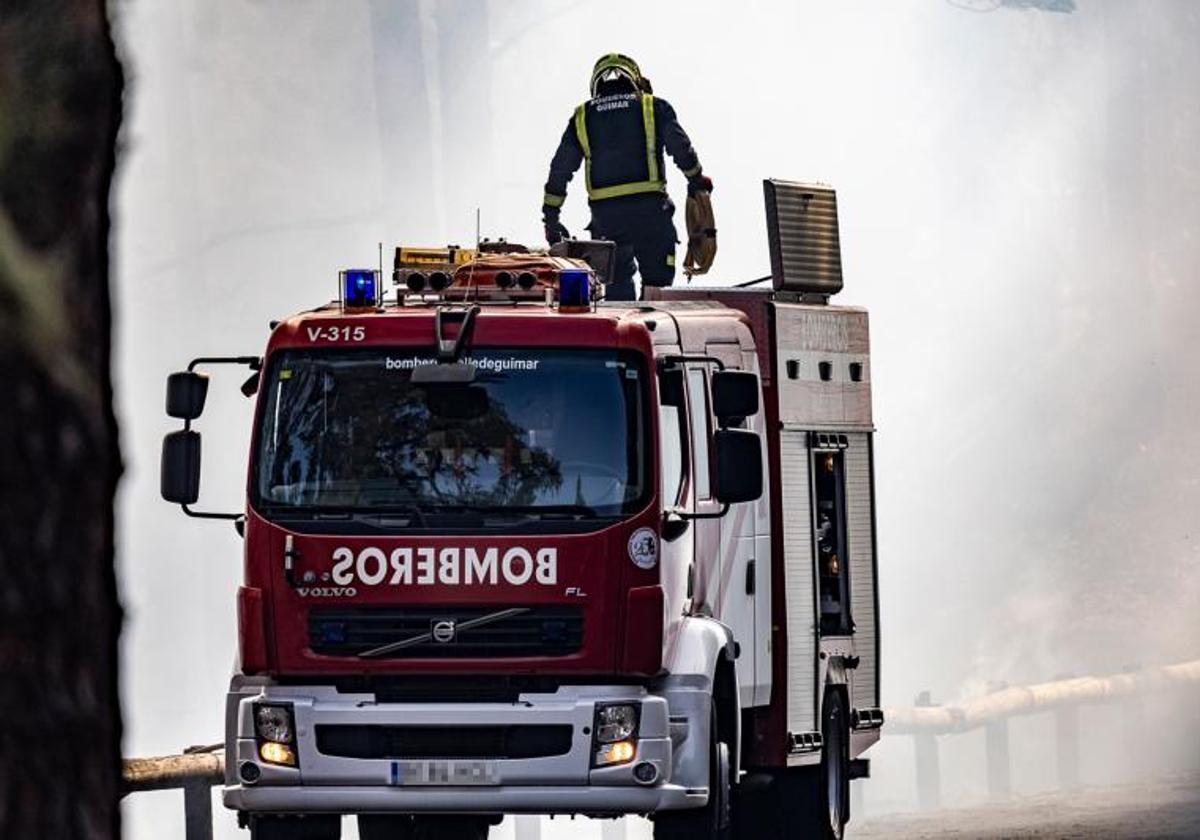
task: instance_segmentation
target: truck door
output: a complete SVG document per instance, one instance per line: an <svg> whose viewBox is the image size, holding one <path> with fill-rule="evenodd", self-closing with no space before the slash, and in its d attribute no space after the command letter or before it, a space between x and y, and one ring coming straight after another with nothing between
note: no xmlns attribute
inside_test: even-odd
<svg viewBox="0 0 1200 840"><path fill-rule="evenodd" d="M696 553L698 565L703 569L705 602L716 617L732 630L740 652L736 664L742 705L755 705L757 646L755 642L755 504L736 504L721 518L696 521ZM692 407L692 438L698 512L719 511L719 505L711 499L711 459L708 451L716 424L711 412L710 383L711 366L695 366L688 369L688 389ZM708 344L706 354L719 359L730 368L741 368L740 347L733 344Z"/></svg>
<svg viewBox="0 0 1200 840"><path fill-rule="evenodd" d="M686 379L682 368L671 367L658 372L659 405L660 499L663 510L691 510L689 473L690 429L687 406ZM668 532L665 528L661 564L663 585L667 600L667 620L665 642L667 650L673 649L684 616L689 610L691 602L690 590L694 588L695 577L694 556L694 530L688 522L681 531Z"/></svg>
<svg viewBox="0 0 1200 840"><path fill-rule="evenodd" d="M719 506L712 497L712 465L711 452L714 424L711 414L706 364L690 364L684 369L688 404L691 508L694 513L711 514L718 512ZM694 582L693 605L696 611L720 617L721 566L720 559L720 520L713 518L693 520L691 529L694 551Z"/></svg>

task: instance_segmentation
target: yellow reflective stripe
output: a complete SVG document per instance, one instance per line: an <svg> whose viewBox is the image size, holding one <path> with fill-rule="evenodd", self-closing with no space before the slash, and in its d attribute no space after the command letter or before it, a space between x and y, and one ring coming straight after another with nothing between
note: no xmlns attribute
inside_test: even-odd
<svg viewBox="0 0 1200 840"><path fill-rule="evenodd" d="M574 121L577 138L586 159L591 157L586 125L586 103L578 106L575 111Z"/></svg>
<svg viewBox="0 0 1200 840"><path fill-rule="evenodd" d="M591 172L591 161L590 144L588 138L586 124L586 102L576 108L574 120L576 135L585 159L585 182L589 195L592 191Z"/></svg>
<svg viewBox="0 0 1200 840"><path fill-rule="evenodd" d="M593 189L589 188L588 192L590 200L600 200L647 192L665 192L667 186L661 181L642 181Z"/></svg>
<svg viewBox="0 0 1200 840"><path fill-rule="evenodd" d="M653 105L654 99L651 94L642 94L642 111L646 140L648 171L648 181L654 182L659 180L656 150L656 130Z"/></svg>
<svg viewBox="0 0 1200 840"><path fill-rule="evenodd" d="M693 169L684 170L683 174L689 178L699 174L702 170L702 166L698 163Z"/></svg>
<svg viewBox="0 0 1200 840"><path fill-rule="evenodd" d="M564 195L558 195L548 192L544 192L544 204L553 207L559 207L564 204L566 196Z"/></svg>

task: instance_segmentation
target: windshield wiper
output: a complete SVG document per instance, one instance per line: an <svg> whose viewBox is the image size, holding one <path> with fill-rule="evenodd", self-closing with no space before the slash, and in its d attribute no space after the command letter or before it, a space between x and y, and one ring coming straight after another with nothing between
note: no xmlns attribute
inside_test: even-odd
<svg viewBox="0 0 1200 840"><path fill-rule="evenodd" d="M521 506L505 506L502 510L534 516L561 518L599 518L596 510L590 506L575 504L567 505Z"/></svg>
<svg viewBox="0 0 1200 840"><path fill-rule="evenodd" d="M408 505L367 506L359 507L313 507L277 505L268 505L265 510L270 518L282 521L326 521L381 522L390 518L405 517L410 521L414 520L423 528L426 524L425 511L419 505Z"/></svg>
<svg viewBox="0 0 1200 840"><path fill-rule="evenodd" d="M607 519L590 506L575 504L547 505L489 505L451 502L425 504L419 503L357 507L341 506L336 507L273 505L264 506L264 512L272 519L279 521L336 521L384 525L391 519L405 517L420 528L430 528L429 517L475 514L502 518L553 519Z"/></svg>
<svg viewBox="0 0 1200 840"><path fill-rule="evenodd" d="M600 518L595 509L584 505L487 505L460 503L453 503L442 505L432 505L425 508L427 512L454 511L466 511L503 516L507 515L540 518Z"/></svg>

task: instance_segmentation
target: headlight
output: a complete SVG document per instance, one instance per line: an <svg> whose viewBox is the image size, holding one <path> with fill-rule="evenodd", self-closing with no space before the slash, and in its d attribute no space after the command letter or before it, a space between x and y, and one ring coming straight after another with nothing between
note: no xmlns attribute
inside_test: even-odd
<svg viewBox="0 0 1200 840"><path fill-rule="evenodd" d="M295 731L292 708L284 705L255 705L255 727L257 736L262 740L281 744L293 744Z"/></svg>
<svg viewBox="0 0 1200 840"><path fill-rule="evenodd" d="M601 744L609 744L629 739L636 733L638 722L638 706L633 704L598 705L596 712L595 731L595 740Z"/></svg>

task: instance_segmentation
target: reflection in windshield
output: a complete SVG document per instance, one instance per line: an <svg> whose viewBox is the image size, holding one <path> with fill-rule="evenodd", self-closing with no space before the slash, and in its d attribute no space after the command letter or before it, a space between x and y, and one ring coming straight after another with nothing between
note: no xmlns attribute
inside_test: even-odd
<svg viewBox="0 0 1200 840"><path fill-rule="evenodd" d="M481 351L469 360L478 370L474 384L410 384L412 368L432 360L396 348L281 352L272 360L257 459L257 498L267 506L366 510L401 509L564 509L610 516L632 510L646 490L642 449L642 375L635 355L603 350L511 350L491 354Z"/></svg>

